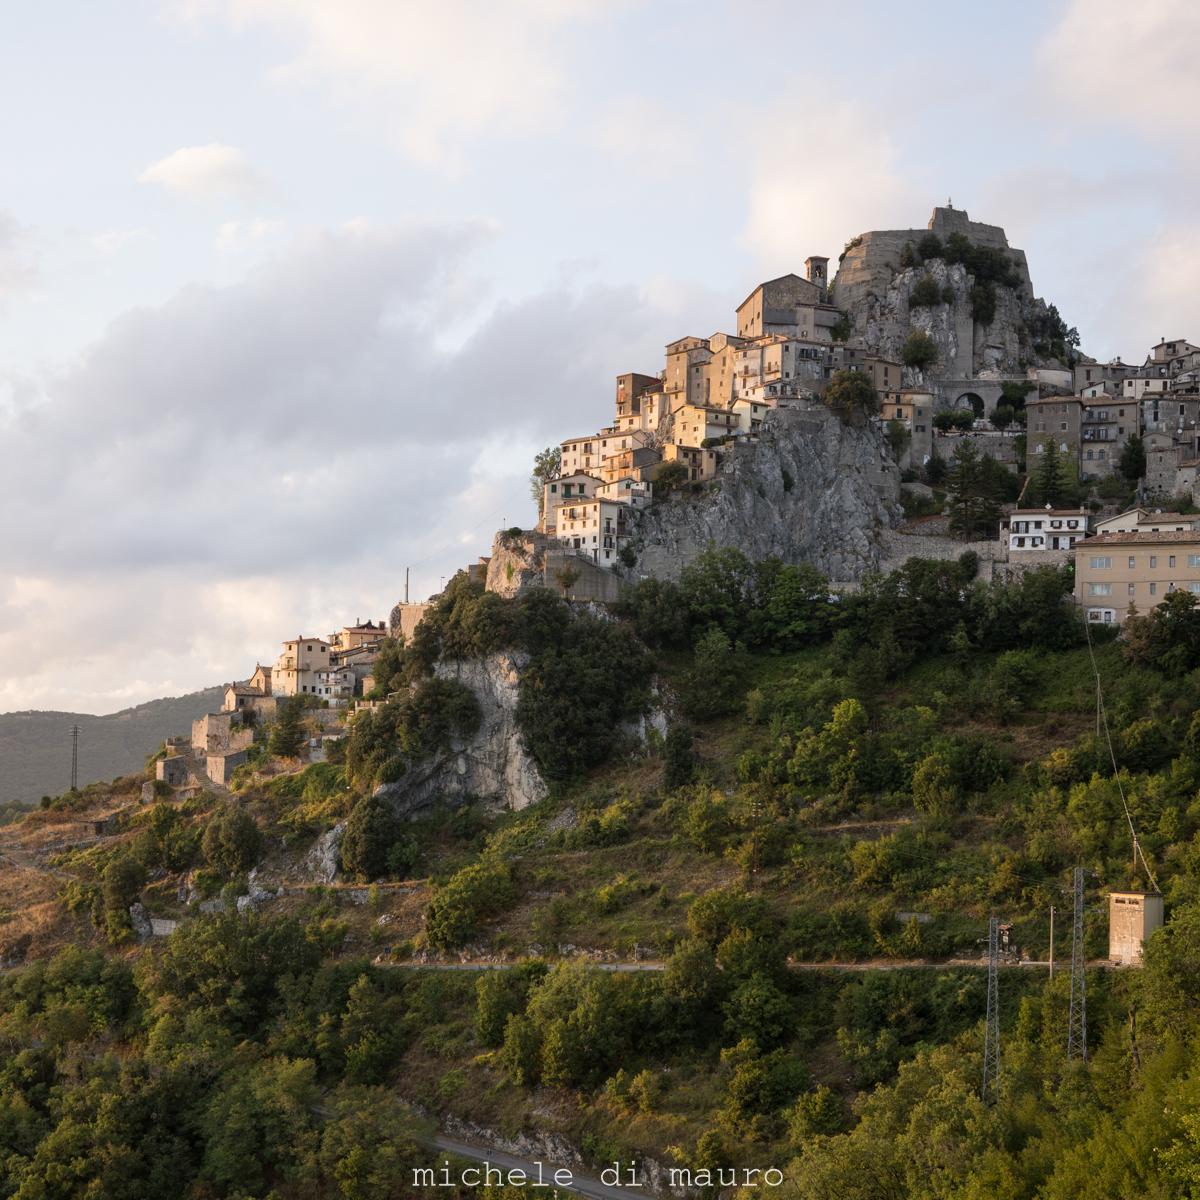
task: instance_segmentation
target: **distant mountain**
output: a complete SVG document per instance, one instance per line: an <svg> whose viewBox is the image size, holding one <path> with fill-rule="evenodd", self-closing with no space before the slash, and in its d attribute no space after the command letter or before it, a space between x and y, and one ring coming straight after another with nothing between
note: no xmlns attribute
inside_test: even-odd
<svg viewBox="0 0 1200 1200"><path fill-rule="evenodd" d="M190 733L192 719L220 708L224 689L215 687L185 695L156 700L104 716L52 711L28 711L0 714L0 802L37 802L43 794L58 795L69 788L71 752L70 726L79 724L79 785L136 772L167 735Z"/></svg>

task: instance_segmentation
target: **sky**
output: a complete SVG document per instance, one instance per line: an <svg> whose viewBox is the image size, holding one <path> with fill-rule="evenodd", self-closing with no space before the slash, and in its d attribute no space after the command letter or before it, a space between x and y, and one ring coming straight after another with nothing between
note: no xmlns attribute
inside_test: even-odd
<svg viewBox="0 0 1200 1200"><path fill-rule="evenodd" d="M494 530L535 520L526 480L536 450L608 422L618 372L659 370L668 340L732 328L734 306L755 285L874 228L920 227L947 198L1027 251L1036 292L1057 304L1092 356L1139 361L1160 336L1200 338L1200 71L1200 7L1187 0L1012 0L1003 6L873 0L448 0L46 0L8 13L0 57L0 711L46 708L100 713L246 676L288 636L325 634L349 620L384 617L403 594L406 567L417 600L489 548Z"/></svg>

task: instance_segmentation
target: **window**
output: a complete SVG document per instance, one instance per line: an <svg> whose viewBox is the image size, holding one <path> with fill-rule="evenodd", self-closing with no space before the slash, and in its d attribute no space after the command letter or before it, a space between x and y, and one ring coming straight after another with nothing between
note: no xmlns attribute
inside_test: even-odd
<svg viewBox="0 0 1200 1200"><path fill-rule="evenodd" d="M1112 567L1112 560L1110 556L1092 556L1090 560L1090 565L1091 569L1107 569Z"/></svg>
<svg viewBox="0 0 1200 1200"><path fill-rule="evenodd" d="M1095 596L1108 596L1112 594L1112 585L1109 583L1089 583L1089 594Z"/></svg>
<svg viewBox="0 0 1200 1200"><path fill-rule="evenodd" d="M1170 554L1168 564L1169 568L1174 568L1176 564L1176 556Z"/></svg>
<svg viewBox="0 0 1200 1200"><path fill-rule="evenodd" d="M1157 568L1157 556L1153 555L1150 557L1149 564L1152 569Z"/></svg>
<svg viewBox="0 0 1200 1200"><path fill-rule="evenodd" d="M1128 569L1134 569L1136 560L1135 556L1128 556Z"/></svg>
<svg viewBox="0 0 1200 1200"><path fill-rule="evenodd" d="M1194 594L1200 594L1200 582L1193 582L1188 584L1188 590Z"/></svg>
<svg viewBox="0 0 1200 1200"><path fill-rule="evenodd" d="M1157 595L1157 583L1152 581L1149 585L1149 594L1153 596Z"/></svg>
<svg viewBox="0 0 1200 1200"><path fill-rule="evenodd" d="M1200 566L1200 555L1196 554L1189 554L1188 559L1188 563L1189 567L1193 567Z"/></svg>
<svg viewBox="0 0 1200 1200"><path fill-rule="evenodd" d="M1131 597L1135 595L1135 591L1136 585L1132 582L1127 585L1127 594Z"/></svg>

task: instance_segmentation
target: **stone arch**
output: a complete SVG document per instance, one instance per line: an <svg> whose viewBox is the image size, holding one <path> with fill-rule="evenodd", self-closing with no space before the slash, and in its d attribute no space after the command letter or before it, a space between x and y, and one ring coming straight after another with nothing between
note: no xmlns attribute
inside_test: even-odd
<svg viewBox="0 0 1200 1200"><path fill-rule="evenodd" d="M961 410L968 408L972 410L976 419L982 418L985 413L985 406L982 397L974 391L969 391L961 394L955 402L954 407Z"/></svg>

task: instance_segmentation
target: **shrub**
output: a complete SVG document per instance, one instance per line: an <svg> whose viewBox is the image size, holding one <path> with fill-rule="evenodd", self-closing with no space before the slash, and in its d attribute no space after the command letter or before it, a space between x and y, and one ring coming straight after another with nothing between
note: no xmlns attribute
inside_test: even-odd
<svg viewBox="0 0 1200 1200"><path fill-rule="evenodd" d="M401 832L401 823L386 800L372 795L359 800L350 813L339 848L340 863L346 872L361 881L367 881L386 875L389 870L389 855Z"/></svg>
<svg viewBox="0 0 1200 1200"><path fill-rule="evenodd" d="M938 358L937 344L931 336L922 330L914 329L909 334L903 346L901 354L903 365L920 370L925 370L936 362Z"/></svg>
<svg viewBox="0 0 1200 1200"><path fill-rule="evenodd" d="M241 874L255 864L261 852L262 839L257 825L247 812L237 804L230 802L223 807L207 822L202 841L202 849L206 863L227 877Z"/></svg>
<svg viewBox="0 0 1200 1200"><path fill-rule="evenodd" d="M426 919L426 936L430 944L439 949L450 949L461 945L474 931L482 918L503 911L512 901L515 895L511 870L506 863L480 862L462 868L437 890L427 910Z"/></svg>
<svg viewBox="0 0 1200 1200"><path fill-rule="evenodd" d="M833 374L824 396L826 405L847 423L853 425L863 425L867 418L879 412L880 406L878 394L870 379L864 372L840 370Z"/></svg>
<svg viewBox="0 0 1200 1200"><path fill-rule="evenodd" d="M942 303L942 291L931 275L925 275L917 283L912 290L909 299L909 307L933 307Z"/></svg>
<svg viewBox="0 0 1200 1200"><path fill-rule="evenodd" d="M670 726L665 741L663 786L667 790L674 790L691 782L694 774L696 760L693 745L693 733L687 726L677 723Z"/></svg>

